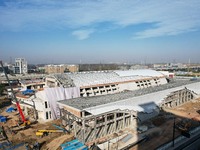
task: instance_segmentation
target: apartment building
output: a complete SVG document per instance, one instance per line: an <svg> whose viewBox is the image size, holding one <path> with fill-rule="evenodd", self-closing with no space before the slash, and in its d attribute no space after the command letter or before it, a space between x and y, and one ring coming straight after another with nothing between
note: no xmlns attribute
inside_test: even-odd
<svg viewBox="0 0 200 150"><path fill-rule="evenodd" d="M27 62L24 58L16 58L15 61L15 74L27 74L28 73L28 69Z"/></svg>

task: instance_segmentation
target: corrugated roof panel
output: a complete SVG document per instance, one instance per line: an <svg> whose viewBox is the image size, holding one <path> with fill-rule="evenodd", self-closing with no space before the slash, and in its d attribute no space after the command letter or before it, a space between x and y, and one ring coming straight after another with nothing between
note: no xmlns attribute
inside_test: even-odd
<svg viewBox="0 0 200 150"><path fill-rule="evenodd" d="M119 70L113 71L116 73L120 76L149 76L153 77L158 76L165 76L163 74L157 71L148 69L142 69L138 70L129 70L123 71Z"/></svg>
<svg viewBox="0 0 200 150"><path fill-rule="evenodd" d="M140 70L129 70L123 71L121 70L105 72L94 72L78 73L72 74L74 73L68 74L67 74L70 79L71 77L71 79L77 87L88 86L90 86L100 84L105 84L119 82L123 82L132 80L143 79L149 77L161 77L165 76L161 73L157 71L148 69L142 69Z"/></svg>

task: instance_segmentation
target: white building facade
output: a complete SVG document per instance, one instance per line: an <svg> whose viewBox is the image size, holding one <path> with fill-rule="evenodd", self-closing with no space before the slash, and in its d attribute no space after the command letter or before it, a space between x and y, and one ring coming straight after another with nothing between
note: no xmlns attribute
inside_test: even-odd
<svg viewBox="0 0 200 150"><path fill-rule="evenodd" d="M24 58L16 58L15 61L15 74L27 74L28 73L28 69L27 62Z"/></svg>

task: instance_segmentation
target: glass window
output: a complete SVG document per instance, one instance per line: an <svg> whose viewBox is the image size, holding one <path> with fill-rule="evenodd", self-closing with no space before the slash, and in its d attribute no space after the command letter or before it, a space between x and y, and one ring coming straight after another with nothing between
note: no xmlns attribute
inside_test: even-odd
<svg viewBox="0 0 200 150"><path fill-rule="evenodd" d="M46 112L46 119L49 119L48 112Z"/></svg>
<svg viewBox="0 0 200 150"><path fill-rule="evenodd" d="M45 108L48 108L47 103L45 100Z"/></svg>

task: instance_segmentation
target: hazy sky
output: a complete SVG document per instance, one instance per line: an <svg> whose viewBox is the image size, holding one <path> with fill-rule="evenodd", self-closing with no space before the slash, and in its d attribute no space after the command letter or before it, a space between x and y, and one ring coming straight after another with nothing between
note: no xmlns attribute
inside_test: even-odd
<svg viewBox="0 0 200 150"><path fill-rule="evenodd" d="M151 63L158 62L188 62L189 58L193 62L200 62L200 0L0 0L0 59L9 63L10 58L23 57L30 63L93 63L126 62L130 63L143 62Z"/></svg>

